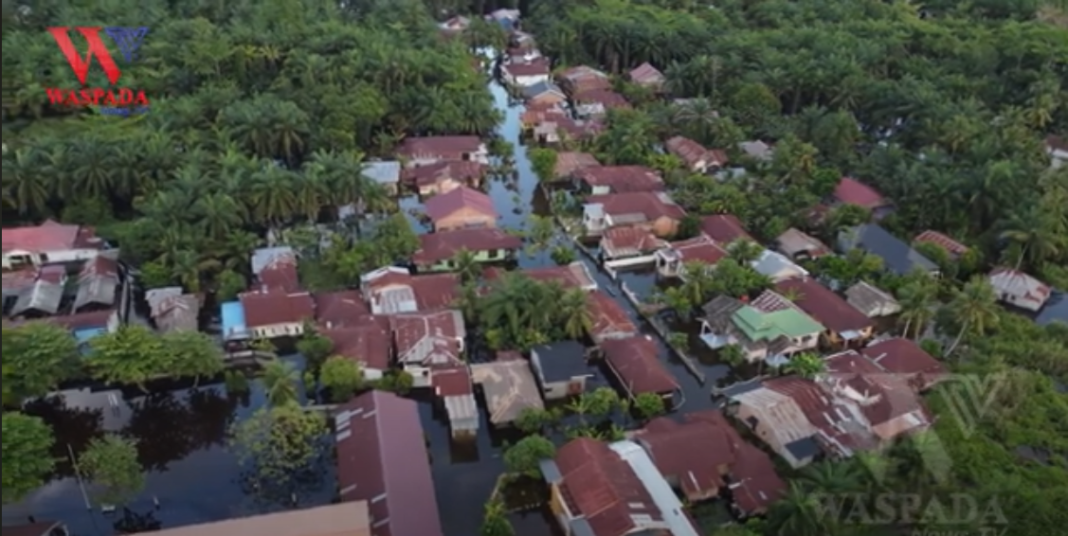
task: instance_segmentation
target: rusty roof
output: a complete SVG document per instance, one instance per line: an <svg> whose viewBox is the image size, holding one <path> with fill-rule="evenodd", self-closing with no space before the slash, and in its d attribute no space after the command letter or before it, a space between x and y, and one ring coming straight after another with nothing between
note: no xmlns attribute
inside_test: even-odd
<svg viewBox="0 0 1068 536"><path fill-rule="evenodd" d="M658 85L664 82L665 78L663 74L649 63L646 62L629 72L629 77L632 82L642 85Z"/></svg>
<svg viewBox="0 0 1068 536"><path fill-rule="evenodd" d="M435 395L439 397L461 396L474 394L471 373L466 365L451 364L444 366L436 366L431 369L431 386L434 390Z"/></svg>
<svg viewBox="0 0 1068 536"><path fill-rule="evenodd" d="M947 370L943 364L928 353L913 341L905 338L896 337L875 342L863 349L862 353L882 369L891 373L910 375L922 375L925 383L941 380L945 377Z"/></svg>
<svg viewBox="0 0 1068 536"><path fill-rule="evenodd" d="M962 255L968 251L968 247L939 232L931 230L927 230L915 237L913 241L916 243L930 243L941 247L946 250L949 254L956 256Z"/></svg>
<svg viewBox="0 0 1068 536"><path fill-rule="evenodd" d="M449 307L456 301L460 283L459 275L452 273L432 274L413 276L405 268L387 267L372 272L361 277L365 297L372 304L379 303L380 307L384 302L392 300L394 294L401 296L402 300L412 303L393 305L401 305L398 310L392 310L390 304L386 304L387 314L417 310L429 310Z"/></svg>
<svg viewBox="0 0 1068 536"><path fill-rule="evenodd" d="M310 294L306 292L294 293L289 293L282 291L268 291L266 292L249 292L241 294L239 298L245 313L246 326L252 329L280 324L289 324L298 323L315 318L315 306Z"/></svg>
<svg viewBox="0 0 1068 536"><path fill-rule="evenodd" d="M354 360L362 363L364 367L381 371L388 369L391 363L391 350L392 342L390 334L390 324L388 318L380 316L373 316L367 315L358 324L329 328L322 331L321 335L330 339L333 344L332 354Z"/></svg>
<svg viewBox="0 0 1068 536"><path fill-rule="evenodd" d="M634 437L648 452L659 470L665 477L678 482L684 493L690 500L700 500L725 485L724 477L735 462L735 453L741 441L736 431L723 419L717 421L713 419L689 418L688 414L686 422L680 423L665 417L656 418L645 425Z"/></svg>
<svg viewBox="0 0 1068 536"><path fill-rule="evenodd" d="M474 382L482 386L491 423L499 425L512 422L527 408L544 409L541 391L527 361L517 352L498 352L496 362L481 363L470 365Z"/></svg>
<svg viewBox="0 0 1068 536"><path fill-rule="evenodd" d="M524 269L521 273L532 279L542 282L555 282L567 288L596 288L596 283L587 266L582 261L576 261L564 266L554 266ZM497 276L497 271L488 274L491 278Z"/></svg>
<svg viewBox="0 0 1068 536"><path fill-rule="evenodd" d="M590 336L595 342L610 338L630 337L638 334L639 330L623 307L614 298L603 292L599 290L589 293L588 300L589 313L592 320L592 327L590 331Z"/></svg>
<svg viewBox="0 0 1068 536"><path fill-rule="evenodd" d="M595 87L581 89L573 96L572 100L580 104L601 104L606 108L629 108L630 104L624 96L608 88Z"/></svg>
<svg viewBox="0 0 1068 536"><path fill-rule="evenodd" d="M659 192L664 191L665 185L661 176L654 170L645 166L626 165L628 166L591 166L583 168L576 173L577 178L591 186L605 186L610 188L613 193L640 192Z"/></svg>
<svg viewBox="0 0 1068 536"><path fill-rule="evenodd" d="M371 518L375 521L373 536L443 536L425 439L416 402L377 390L368 392L341 407L336 415L338 484L342 501L369 501Z"/></svg>
<svg viewBox="0 0 1068 536"><path fill-rule="evenodd" d="M419 236L421 247L412 255L412 260L419 264L431 264L451 259L461 251L465 250L473 253L496 250L516 250L522 247L523 243L521 239L497 228L469 228L424 234Z"/></svg>
<svg viewBox="0 0 1068 536"><path fill-rule="evenodd" d="M585 168L595 166L600 166L600 162L591 153L577 152L558 152L554 172L557 177L567 177Z"/></svg>
<svg viewBox="0 0 1068 536"><path fill-rule="evenodd" d="M452 160L445 160L426 165L410 168L405 168L401 173L400 179L405 182L421 186L432 185L450 179L460 181L464 181L481 178L486 174L488 166L476 161Z"/></svg>
<svg viewBox="0 0 1068 536"><path fill-rule="evenodd" d="M776 239L776 243L780 251L792 257L796 256L802 252L813 258L820 257L831 253L830 248L819 240L795 228L789 228Z"/></svg>
<svg viewBox="0 0 1068 536"><path fill-rule="evenodd" d="M601 195L592 195L586 199L587 204L601 204L605 214L616 217L625 215L640 214L645 217L647 221L654 221L662 217L680 221L686 214L685 210L677 204L664 192L629 192Z"/></svg>
<svg viewBox="0 0 1068 536"><path fill-rule="evenodd" d="M299 274L296 262L284 264L280 263L267 266L258 274L257 278L262 290L272 290L294 293L301 291L301 286L299 280Z"/></svg>
<svg viewBox="0 0 1068 536"><path fill-rule="evenodd" d="M726 245L738 240L743 239L754 240L737 217L730 214L720 214L716 215L706 216L701 218L701 229L704 233L715 241L720 244Z"/></svg>
<svg viewBox="0 0 1068 536"><path fill-rule="evenodd" d="M50 219L38 226L7 228L3 229L2 249L5 253L10 251L17 250L39 253L57 252L75 249L100 249L103 245L103 241L95 235L95 231L90 227L86 227L70 224L63 224Z"/></svg>
<svg viewBox="0 0 1068 536"><path fill-rule="evenodd" d="M359 536L373 536L367 502L360 501L291 510L165 529L155 532L161 536Z"/></svg>
<svg viewBox="0 0 1068 536"><path fill-rule="evenodd" d="M610 368L614 371L624 388L633 396L644 393L652 393L656 394L671 393L679 389L679 385L674 377L664 366L659 357L659 349L650 336L636 336L628 338L603 340L599 345Z"/></svg>
<svg viewBox="0 0 1068 536"><path fill-rule="evenodd" d="M509 63L501 66L502 71L513 76L525 76L548 75L550 72L550 63L548 58L540 57L524 63Z"/></svg>
<svg viewBox="0 0 1068 536"><path fill-rule="evenodd" d="M887 423L903 415L916 412L924 413L924 409L918 397L911 387L908 380L900 375L887 373L872 361L855 351L849 350L826 358L827 370L821 380L830 382L828 386L834 392L841 388L847 387L866 398L873 398L875 402L861 402L858 405L872 427ZM839 394L845 398L849 399L848 395Z"/></svg>
<svg viewBox="0 0 1068 536"><path fill-rule="evenodd" d="M650 495L629 464L602 442L587 438L580 438L571 441L560 448L555 459L562 477L559 487L564 500L574 515L585 517L595 536L624 536L639 527L632 516L647 516L655 520L662 520L662 514Z"/></svg>
<svg viewBox="0 0 1068 536"><path fill-rule="evenodd" d="M710 265L714 265L727 256L728 252L714 242L711 238L702 235L694 238L670 243L670 250L681 259L683 263L696 262Z"/></svg>
<svg viewBox="0 0 1068 536"><path fill-rule="evenodd" d="M390 317L398 362L424 365L435 364L447 364L462 362L463 340L465 336L465 327L461 313L453 310L440 310L438 311L398 314Z"/></svg>
<svg viewBox="0 0 1068 536"><path fill-rule="evenodd" d="M361 293L356 290L341 290L343 291L323 292L313 294L316 311L316 320L321 324L328 327L338 327L353 324L371 313Z"/></svg>
<svg viewBox="0 0 1068 536"><path fill-rule="evenodd" d="M637 227L626 226L628 227L616 227L609 229L602 234L600 245L603 252L609 258L613 258L625 256L636 256L661 249L668 244L648 230Z"/></svg>
<svg viewBox="0 0 1068 536"><path fill-rule="evenodd" d="M855 179L848 177L843 177L834 190L833 197L839 202L843 204L851 204L872 210L888 205L886 199L875 189Z"/></svg>
<svg viewBox="0 0 1068 536"><path fill-rule="evenodd" d="M732 481L735 485L732 490L732 495L736 506L745 513L762 513L785 495L787 486L775 469L773 461L766 453L755 446L748 443L742 442L736 452L736 462L732 468Z"/></svg>
<svg viewBox="0 0 1068 536"><path fill-rule="evenodd" d="M432 220L439 221L462 209L466 208L496 218L498 214L490 197L485 193L466 187L460 187L445 193L438 194L428 199L425 204L425 212Z"/></svg>
<svg viewBox="0 0 1068 536"><path fill-rule="evenodd" d="M873 321L851 305L844 299L812 278L802 277L787 279L776 283L776 288L779 293L785 295L795 294L797 298L793 302L815 320L827 328L837 333L843 333L849 331L860 331L873 326Z"/></svg>
<svg viewBox="0 0 1068 536"><path fill-rule="evenodd" d="M711 164L712 155L708 149L691 139L681 136L675 136L665 141L665 148L672 154L676 156L689 166L693 166L698 164L703 161L707 164Z"/></svg>
<svg viewBox="0 0 1068 536"><path fill-rule="evenodd" d="M427 137L411 137L404 140L396 152L409 157L429 156L448 157L465 153L475 153L481 148L482 142L478 136L431 136Z"/></svg>

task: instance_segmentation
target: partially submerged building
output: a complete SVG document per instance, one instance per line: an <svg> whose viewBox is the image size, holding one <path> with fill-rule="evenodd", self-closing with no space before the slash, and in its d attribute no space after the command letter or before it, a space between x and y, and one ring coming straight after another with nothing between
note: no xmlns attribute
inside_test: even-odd
<svg viewBox="0 0 1068 536"><path fill-rule="evenodd" d="M472 364L470 368L474 383L481 387L485 398L491 424L501 426L512 424L525 409L545 409L538 384L528 362L519 355L514 358L497 359L493 362Z"/></svg>

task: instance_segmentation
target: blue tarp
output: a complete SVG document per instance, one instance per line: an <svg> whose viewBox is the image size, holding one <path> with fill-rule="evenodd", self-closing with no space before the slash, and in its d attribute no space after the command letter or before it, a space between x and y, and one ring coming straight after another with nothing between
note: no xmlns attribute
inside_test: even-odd
<svg viewBox="0 0 1068 536"><path fill-rule="evenodd" d="M85 344L91 339L106 332L106 328L85 328L87 329L74 330L73 334L79 344Z"/></svg>
<svg viewBox="0 0 1068 536"><path fill-rule="evenodd" d="M220 312L224 337L229 338L234 334L240 334L245 332L246 328L245 312L242 305L239 301L221 303Z"/></svg>

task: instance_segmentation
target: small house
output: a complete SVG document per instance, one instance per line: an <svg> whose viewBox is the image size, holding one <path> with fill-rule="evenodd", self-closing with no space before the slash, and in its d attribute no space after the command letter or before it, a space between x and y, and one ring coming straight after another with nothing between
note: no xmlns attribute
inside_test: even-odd
<svg viewBox="0 0 1068 536"><path fill-rule="evenodd" d="M507 63L501 66L501 75L504 82L510 86L519 87L527 87L550 82L550 64L547 58L542 57L533 59L525 63Z"/></svg>
<svg viewBox="0 0 1068 536"><path fill-rule="evenodd" d="M766 249L761 252L759 256L750 263L751 267L758 273L767 277L774 282L792 278L805 277L809 275L808 271L792 261L784 255L775 251Z"/></svg>
<svg viewBox="0 0 1068 536"><path fill-rule="evenodd" d="M604 292L598 290L588 293L588 309L591 322L588 334L596 345L608 340L628 338L637 336L640 332L628 313L615 299Z"/></svg>
<svg viewBox="0 0 1068 536"><path fill-rule="evenodd" d="M457 299L460 287L459 275L451 273L431 274L414 276L405 268L390 266L378 269L361 276L361 291L372 315L388 315L421 311L433 311L450 307Z"/></svg>
<svg viewBox="0 0 1068 536"><path fill-rule="evenodd" d="M968 252L969 248L944 234L928 229L914 238L913 242L918 244L921 243L933 244L943 249L948 255L950 259L956 260L961 258L964 254Z"/></svg>
<svg viewBox="0 0 1068 536"><path fill-rule="evenodd" d="M564 70L557 75L557 79L563 88L571 95L575 95L587 91L603 89L610 89L612 85L610 77L604 72L588 66L576 66Z"/></svg>
<svg viewBox="0 0 1068 536"><path fill-rule="evenodd" d="M755 240L747 231L739 219L735 216L731 214L719 214L702 217L700 221L701 232L722 246L727 246L739 240L747 240L755 242Z"/></svg>
<svg viewBox="0 0 1068 536"><path fill-rule="evenodd" d="M301 288L299 283L298 260L296 252L289 246L278 246L258 249L251 254L250 269L254 279L254 285L258 290L265 291L299 292Z"/></svg>
<svg viewBox="0 0 1068 536"><path fill-rule="evenodd" d="M906 377L908 384L918 391L925 391L937 384L949 378L948 370L943 363L928 353L914 341L899 337L894 337L873 342L861 351L863 356L887 373Z"/></svg>
<svg viewBox="0 0 1068 536"><path fill-rule="evenodd" d="M876 318L890 316L898 313L902 310L899 302L890 294L865 281L861 281L846 290L847 302L869 318Z"/></svg>
<svg viewBox="0 0 1068 536"><path fill-rule="evenodd" d="M432 164L407 169L402 173L404 182L421 196L431 196L452 191L465 186L475 188L481 185L488 168L485 164L472 161L440 161Z"/></svg>
<svg viewBox="0 0 1068 536"><path fill-rule="evenodd" d="M106 255L101 254L85 262L78 276L78 285L73 306L73 312L85 312L96 309L109 309L114 307L120 295L121 279L119 262Z"/></svg>
<svg viewBox="0 0 1068 536"><path fill-rule="evenodd" d="M586 168L593 167L602 165L592 154L580 152L558 152L554 172L555 179L560 180L566 180L575 178L576 174Z"/></svg>
<svg viewBox="0 0 1068 536"><path fill-rule="evenodd" d="M145 299L149 306L151 319L158 330L162 332L185 331L197 331L199 325L198 318L201 304L197 295L185 294L181 287L167 287L165 288L151 289L145 292Z"/></svg>
<svg viewBox="0 0 1068 536"><path fill-rule="evenodd" d="M598 117L607 114L607 110L614 109L629 108L630 104L624 96L616 92L609 89L600 88L598 89L591 89L573 94L571 99L574 106L575 115L580 118Z"/></svg>
<svg viewBox="0 0 1068 536"><path fill-rule="evenodd" d="M15 298L14 304L9 312L12 317L26 318L30 319L54 315L58 313L65 295L65 287L68 278L66 269L64 265L45 265L29 273L35 274L35 279L21 288Z"/></svg>
<svg viewBox="0 0 1068 536"><path fill-rule="evenodd" d="M495 362L471 364L472 380L482 388L486 401L490 423L496 426L504 426L514 423L525 409L545 409L538 384L528 362L519 355L507 360L500 355Z"/></svg>
<svg viewBox="0 0 1068 536"><path fill-rule="evenodd" d="M434 368L445 368L464 364L464 359L466 331L462 315L459 311L448 310L407 313L392 315L389 320L394 339L396 360L414 379L413 385L417 387L432 387L431 373Z"/></svg>
<svg viewBox="0 0 1068 536"><path fill-rule="evenodd" d="M427 215L433 222L435 232L439 232L458 229L479 228L495 228L498 214L490 197L485 193L466 187L462 187L436 195L428 199L425 204L425 210Z"/></svg>
<svg viewBox="0 0 1068 536"><path fill-rule="evenodd" d="M701 173L705 173L717 171L727 165L728 159L725 152L717 150L709 150L695 141L681 136L676 136L667 140L664 145L666 150L680 159L690 171Z"/></svg>
<svg viewBox="0 0 1068 536"><path fill-rule="evenodd" d="M647 62L642 64L628 73L628 77L631 82L640 86L655 90L659 90L663 89L666 79L662 73Z"/></svg>
<svg viewBox="0 0 1068 536"><path fill-rule="evenodd" d="M431 368L431 386L435 396L444 407L453 437L470 437L477 433L479 426L479 409L475 399L473 386L470 372L466 364L454 364L446 366L436 366Z"/></svg>
<svg viewBox="0 0 1068 536"><path fill-rule="evenodd" d="M523 247L522 239L497 228L469 228L419 235L420 247L412 256L412 261L422 271L447 271L456 268L453 261L462 250L472 254L477 262L503 262L515 260L517 251Z"/></svg>
<svg viewBox="0 0 1068 536"><path fill-rule="evenodd" d="M1054 169L1058 169L1068 164L1068 142L1063 137L1051 135L1046 138L1045 143L1046 151L1050 158L1050 167Z"/></svg>
<svg viewBox="0 0 1068 536"><path fill-rule="evenodd" d="M359 364L365 379L372 381L381 379L392 363L392 341L388 317L368 315L341 325L331 325L321 330L320 334L333 342L332 354L349 360Z"/></svg>
<svg viewBox="0 0 1068 536"><path fill-rule="evenodd" d="M506 49L503 60L505 64L518 63L529 63L539 58L543 57L539 50L531 42L522 46L512 46Z"/></svg>
<svg viewBox="0 0 1068 536"><path fill-rule="evenodd" d="M521 92L525 101L528 106L558 106L567 102L567 95L558 87L554 84L548 81L543 81L530 86L524 87Z"/></svg>
<svg viewBox="0 0 1068 536"><path fill-rule="evenodd" d="M489 165L489 152L487 146L476 136L430 136L428 137L409 137L404 140L397 150L397 154L405 160L407 167L413 167L435 163L441 161L471 161Z"/></svg>
<svg viewBox="0 0 1068 536"><path fill-rule="evenodd" d="M823 409L833 410L826 397L815 383L797 377L789 376L749 384L748 388L731 393L728 397L728 413L745 426L759 439L795 469L809 464L822 454L819 429L810 422L798 400L812 401L815 413ZM828 419L837 418L838 413L828 413Z"/></svg>
<svg viewBox="0 0 1068 536"><path fill-rule="evenodd" d="M581 394L585 392L587 379L593 376L587 363L585 347L576 341L563 341L554 343L539 345L531 350L531 364L541 386L543 397L547 400L553 400L562 399Z"/></svg>
<svg viewBox="0 0 1068 536"><path fill-rule="evenodd" d="M617 227L609 229L603 233L600 242L600 249L602 258L607 261L647 256L652 254L666 247L667 243L653 234L650 230L634 227Z"/></svg>
<svg viewBox="0 0 1068 536"><path fill-rule="evenodd" d="M627 397L632 398L642 394L656 394L669 402L681 388L675 378L665 367L659 357L659 348L649 335L618 339L610 339L602 341L599 346L608 367L613 373Z"/></svg>
<svg viewBox="0 0 1068 536"><path fill-rule="evenodd" d="M880 226L873 224L864 224L841 232L838 237L838 247L842 252L857 249L878 257L882 259L884 269L897 275L906 276L917 269L937 277L940 271L938 265L918 252L906 243L897 238Z"/></svg>
<svg viewBox="0 0 1068 536"><path fill-rule="evenodd" d="M854 205L871 211L872 217L877 221L885 217L893 211L892 203L887 200L875 189L855 179L848 177L842 177L831 196L836 205Z"/></svg>
<svg viewBox="0 0 1068 536"><path fill-rule="evenodd" d="M795 261L799 261L819 258L831 254L831 249L819 240L795 228L790 228L775 239L776 248L782 253L786 255Z"/></svg>
<svg viewBox="0 0 1068 536"><path fill-rule="evenodd" d="M286 292L282 290L268 290L243 293L239 297L240 307L243 312L243 326L251 338L273 339L283 337L298 337L304 334L305 322L314 320L315 316L314 302L309 292Z"/></svg>
<svg viewBox="0 0 1068 536"><path fill-rule="evenodd" d="M685 211L671 199L669 195L663 192L630 192L625 193L589 196L584 207L583 222L588 235L596 236L608 229L621 226L634 226L648 229L659 237L669 237L677 234L679 222L686 216Z"/></svg>
<svg viewBox="0 0 1068 536"><path fill-rule="evenodd" d="M656 171L644 166L626 165L628 166L593 166L585 167L575 172L575 176L581 189L594 195L604 195L614 193L658 192L663 192L666 187L662 178Z"/></svg>
<svg viewBox="0 0 1068 536"><path fill-rule="evenodd" d="M837 294L814 279L807 276L782 280L776 283L776 289L778 293L789 297L794 304L825 328L824 338L829 345L856 344L871 338L874 328L874 322L868 317Z"/></svg>
<svg viewBox="0 0 1068 536"><path fill-rule="evenodd" d="M708 266L709 271L722 259L728 257L728 252L706 235L701 235L690 239L672 242L666 247L657 252L656 264L658 275L665 278L685 277L685 266L692 263L697 263Z"/></svg>
<svg viewBox="0 0 1068 536"><path fill-rule="evenodd" d="M998 298L1001 302L1032 312L1037 312L1043 308L1052 295L1052 288L1030 275L1015 269L1005 268L996 268L989 274L988 279Z"/></svg>
<svg viewBox="0 0 1068 536"><path fill-rule="evenodd" d="M51 220L46 220L42 225L31 227L3 228L3 237L3 253L2 266L4 270L16 269L21 266L37 266L50 263L67 263L90 260L106 247L105 241L96 235L94 228L77 225L64 224Z"/></svg>
<svg viewBox="0 0 1068 536"><path fill-rule="evenodd" d="M740 346L747 361L754 362L763 360L775 366L785 364L790 355L817 348L819 336L824 329L820 323L779 295L769 291L759 297L750 305L732 297L718 296L703 306L704 315L701 319L700 340L713 351L732 345Z"/></svg>

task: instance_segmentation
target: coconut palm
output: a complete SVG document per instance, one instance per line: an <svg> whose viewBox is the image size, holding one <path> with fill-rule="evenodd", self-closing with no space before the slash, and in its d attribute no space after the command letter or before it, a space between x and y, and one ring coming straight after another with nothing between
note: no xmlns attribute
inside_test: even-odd
<svg viewBox="0 0 1068 536"><path fill-rule="evenodd" d="M947 357L955 351L967 333L983 334L998 323L999 313L996 294L993 288L985 278L977 276L965 284L963 288L957 291L948 306L952 320L957 325L959 330L953 342L945 353Z"/></svg>
<svg viewBox="0 0 1068 536"><path fill-rule="evenodd" d="M260 375L263 382L267 398L272 405L277 406L297 402L299 397L298 384L300 380L296 367L279 359L274 359L264 365Z"/></svg>

